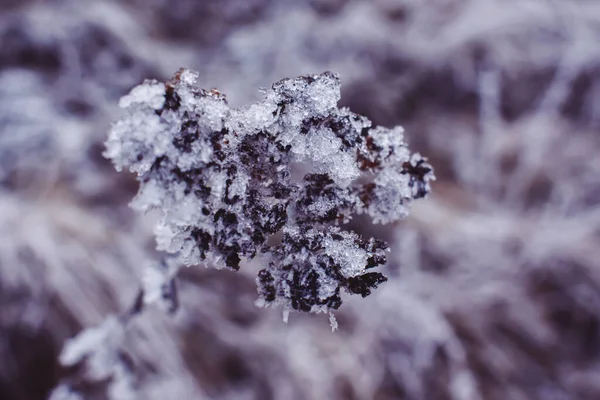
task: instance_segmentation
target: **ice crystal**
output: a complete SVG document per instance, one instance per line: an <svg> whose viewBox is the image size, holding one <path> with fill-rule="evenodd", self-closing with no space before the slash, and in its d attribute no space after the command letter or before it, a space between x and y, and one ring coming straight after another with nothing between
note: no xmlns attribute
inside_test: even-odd
<svg viewBox="0 0 600 400"><path fill-rule="evenodd" d="M368 119L336 105L340 97L340 78L331 72L278 81L266 92L260 102L237 109L229 109L225 96L215 90L208 91L195 87L197 74L183 68L168 82L147 81L133 90L119 102L128 114L112 127L105 155L112 159L117 169L127 168L138 174L141 189L132 204L139 210L160 209L163 216L155 230L159 249L176 254L187 265L209 263L237 270L243 260L259 256L266 266L258 274L259 305L278 304L289 310L328 312L341 306L341 291L366 296L387 278L370 270L386 263L386 244L378 240L365 238L340 226L356 214L367 214L376 223L388 223L406 217L411 201L427 195L434 177L431 166L418 154L411 154L404 142L402 128L373 127ZM281 231L281 243L273 243L267 239Z"/></svg>

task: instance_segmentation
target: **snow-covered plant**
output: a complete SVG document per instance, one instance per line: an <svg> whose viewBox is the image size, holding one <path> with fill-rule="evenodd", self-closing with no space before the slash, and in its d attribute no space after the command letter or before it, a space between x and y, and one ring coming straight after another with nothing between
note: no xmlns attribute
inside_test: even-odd
<svg viewBox="0 0 600 400"><path fill-rule="evenodd" d="M343 227L353 215L366 214L376 223L389 223L407 216L412 200L427 196L434 177L431 166L418 154L411 154L403 139L403 128L373 127L369 119L337 106L340 95L340 78L331 72L278 81L265 91L263 99L249 106L235 109L229 107L224 95L215 90L207 91L196 87L197 73L182 68L169 82L146 81L120 100L128 115L112 126L105 154L119 170L126 168L138 174L141 189L132 204L138 210L160 209L162 217L155 229L159 249L175 254L183 264L192 265L203 263L238 270L242 261L257 258L263 265L257 276L259 305L281 305L286 310L328 312L340 306L342 289L352 294L367 295L387 278L373 269L386 263L387 245L378 239L363 237Z"/></svg>

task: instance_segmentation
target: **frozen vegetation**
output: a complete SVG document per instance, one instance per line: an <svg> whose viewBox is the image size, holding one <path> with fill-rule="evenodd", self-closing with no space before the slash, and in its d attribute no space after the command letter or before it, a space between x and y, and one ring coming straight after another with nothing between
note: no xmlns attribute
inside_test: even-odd
<svg viewBox="0 0 600 400"><path fill-rule="evenodd" d="M371 269L386 263L386 243L339 228L340 224L349 222L353 215L366 214L376 223L394 222L407 215L411 201L426 196L430 190L429 182L435 178L431 166L418 154L411 154L404 142L402 128L372 127L369 120L337 106L340 96L340 78L329 72L280 81L264 92L263 100L246 107L231 110L224 95L215 90L207 91L196 87L197 73L183 68L166 84L150 80L136 87L119 102L128 114L111 128L105 155L111 158L118 170L126 168L137 174L141 188L132 205L143 213L158 208L162 215L155 227L159 249L175 254L186 265L207 264L238 270L243 259L261 258L257 281L260 305L280 305L286 310L328 312L340 307L342 290L365 297L387 278ZM269 245L268 240L279 234L279 243Z"/></svg>
<svg viewBox="0 0 600 400"><path fill-rule="evenodd" d="M600 398L600 241L600 157L600 53L600 3L596 1L498 0L120 0L0 0L0 361L0 399L62 400L185 399L310 399L595 400ZM364 299L339 285L343 305L334 311L339 330L331 334L327 313L291 313L288 324L281 323L283 309L293 310L292 299L275 295L279 307L256 308L253 302L274 293L256 278L263 268L283 287L284 229L300 229L303 217L327 217L329 198L305 205L295 201L315 188L332 198L390 175L394 171L358 172L359 178L335 176L331 157L292 163L287 187L295 190L281 198L268 198L267 180L247 180L269 207L288 202L286 225L267 237L254 258L240 249L249 229L239 211L243 201L230 205L212 196L206 200L212 220L209 226L240 245L238 272L226 264L233 241L218 243L212 233L205 260L181 247L188 236L174 237L171 228L156 232L154 227L196 226L205 216L186 221L158 203L145 215L128 207L142 185L133 173L117 172L103 154L111 121L131 121L131 111L151 116L179 134L180 114L164 109L161 118L134 100L149 93L130 92L146 79L159 81L156 102L163 102L171 74L183 65L196 72L199 103L220 102L215 86L228 97L223 124L232 124L276 94L271 83L309 73L336 70L342 82L337 105L326 114L341 116L346 108L373 121L368 134L376 139L375 126L402 126L411 150L426 155L437 175L428 200L413 202L408 218L386 224L385 210L344 203L350 221L320 223L313 237L327 247L338 228L344 246L354 236L386 243L386 263L364 272L384 274L389 279ZM163 201L176 194L195 201L166 169L140 170L158 189L173 188ZM218 209L236 210L236 233L213 220ZM287 155L302 160L338 141L330 134L331 142L306 142L305 153ZM224 151L242 142L221 143L225 163L250 174L247 165ZM274 115L266 113L239 131L268 124ZM328 128L326 120L310 122L306 136ZM198 257L202 266L180 268L183 256ZM148 144L164 152L173 145L172 137ZM124 169L142 167L136 156L121 159ZM164 169L194 161L183 157L164 165ZM332 182L303 178L328 173ZM252 140L261 157L271 153ZM212 141L202 157L213 160ZM129 98L126 111L118 107L121 97ZM315 254L303 250L292 255L313 258ZM188 207L184 201L169 206L169 210ZM200 129L200 142L213 130ZM170 251L156 251L157 233L162 247ZM183 93L188 84L174 82ZM329 246L331 259L340 256Z"/></svg>

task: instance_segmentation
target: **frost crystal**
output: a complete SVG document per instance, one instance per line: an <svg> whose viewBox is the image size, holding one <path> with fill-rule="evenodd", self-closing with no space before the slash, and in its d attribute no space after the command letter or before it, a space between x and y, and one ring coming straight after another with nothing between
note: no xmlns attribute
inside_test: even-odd
<svg viewBox="0 0 600 400"><path fill-rule="evenodd" d="M431 166L418 154L411 154L403 140L402 128L371 127L370 120L337 106L340 95L340 77L329 72L279 81L266 91L262 101L240 109L229 108L225 97L216 90L208 91L195 87L196 73L181 69L170 82L146 81L121 100L120 105L127 110L127 116L112 126L105 155L112 159L117 169L127 168L138 174L141 189L131 205L142 211L158 208L164 215L155 229L159 249L176 254L187 265L207 262L237 270L242 260L261 256L265 266L258 274L259 305L279 304L286 309L326 312L341 306L341 291L366 296L386 279L381 273L368 271L386 263L386 244L378 240L364 238L339 226L357 214L367 214L376 223L390 223L406 216L411 200L427 196L434 177ZM281 231L281 242L272 244L268 239Z"/></svg>

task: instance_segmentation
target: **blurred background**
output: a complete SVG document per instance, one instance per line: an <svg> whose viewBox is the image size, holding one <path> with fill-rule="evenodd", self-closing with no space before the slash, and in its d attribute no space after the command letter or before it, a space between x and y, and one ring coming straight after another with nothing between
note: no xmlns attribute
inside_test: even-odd
<svg viewBox="0 0 600 400"><path fill-rule="evenodd" d="M0 0L0 400L46 400L55 387L68 387L78 394L62 393L60 399L377 399L472 399L527 400L600 399L600 1L591 0ZM260 98L258 89L282 78L330 70L342 74L342 104L384 126L404 125L410 147L429 157L438 177L429 200L417 202L409 218L391 227L356 223L352 229L387 240L392 248L389 264L382 270L391 279L366 299L347 297L337 316L340 330L332 335L326 316L293 313L288 324L282 323L281 310L255 308L257 265L234 272L199 267L180 270L180 310L173 318L151 308L130 324L119 347L120 362L128 369L128 386L122 390L111 390L111 376L94 376L82 365L65 369L57 361L65 340L127 309L135 299L144 265L157 258L150 216L140 216L126 206L138 189L134 176L116 173L102 154L108 126L119 116L118 99L146 78L167 79L182 66L200 71L200 86L219 89L235 107Z"/></svg>

